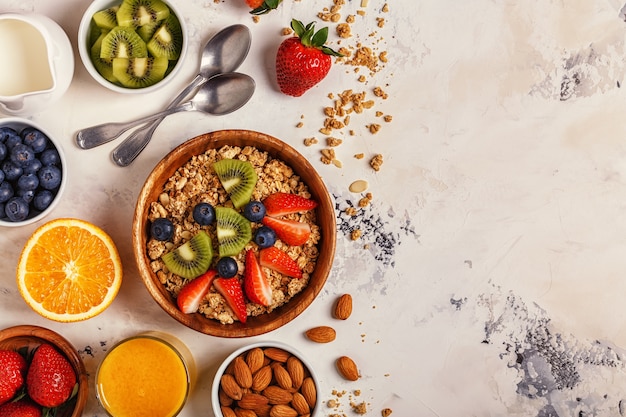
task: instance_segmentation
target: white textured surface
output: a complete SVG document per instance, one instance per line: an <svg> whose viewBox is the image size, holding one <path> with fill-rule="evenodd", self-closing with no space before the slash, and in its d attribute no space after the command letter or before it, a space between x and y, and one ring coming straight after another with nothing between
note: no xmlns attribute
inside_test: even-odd
<svg viewBox="0 0 626 417"><path fill-rule="evenodd" d="M389 52L389 64L360 84L351 67L338 63L324 82L297 100L279 94L273 82L273 61L281 30L293 16L307 22L332 1L285 1L279 10L253 24L241 0L179 2L193 37L186 66L175 83L148 97L122 97L95 84L78 61L72 86L57 106L32 117L63 139L69 162L68 190L52 216L78 216L100 225L112 235L122 253L126 274L120 295L105 313L84 323L64 325L43 320L28 309L15 290L14 271L21 247L34 227L0 231L0 242L4 255L0 261L0 327L21 324L39 324L59 331L79 348L92 376L106 349L122 337L155 327L175 334L191 348L202 375L183 415L210 415L209 394L213 375L222 358L249 341L213 338L182 328L154 304L137 276L130 248L130 227L135 198L147 174L165 153L186 139L213 129L242 128L262 131L281 138L311 158L336 198L339 210L358 200L347 188L356 179L368 179L374 203L351 220L340 214L337 260L324 292L304 314L285 327L252 341L275 339L292 344L312 359L325 387L320 398L330 400L332 389L363 392L355 400L368 402L368 415L379 415L382 407L390 407L396 416L619 416L626 383L623 358L625 353L626 233L626 102L623 91L626 24L620 14L623 4L616 0L524 1L389 1L389 13L381 13L382 1L370 0L365 16L352 25L353 37L341 44L365 43ZM197 71L199 48L213 33L232 23L246 23L253 32L252 51L240 70L254 76L258 89L251 102L238 112L219 118L188 113L169 117L157 131L154 141L130 168L117 168L108 159L114 143L86 152L73 145L73 136L79 128L107 121L121 121L162 109ZM346 134L337 152L344 165L341 169L319 163L319 146L306 148L301 140L316 135L323 119L321 108L330 104L328 92L370 90L381 85L390 97L377 102L375 109L394 116L376 136L366 132L373 113L353 117L354 138ZM74 44L84 1L0 0L0 11L39 11L61 23ZM362 379L355 383L342 383L331 364L338 354L350 354L361 367ZM339 336L332 346L313 345L302 338L302 331L319 324L335 325ZM350 321L337 323L328 314L337 293L353 293L356 309ZM383 153L385 163L378 174L351 155ZM352 0L342 7L341 15L354 14L360 2ZM104 415L93 397L85 415ZM356 226L365 231L360 241L351 242L349 232ZM352 415L346 395L339 410L323 410ZM383 29L376 28L376 16L387 19Z"/></svg>

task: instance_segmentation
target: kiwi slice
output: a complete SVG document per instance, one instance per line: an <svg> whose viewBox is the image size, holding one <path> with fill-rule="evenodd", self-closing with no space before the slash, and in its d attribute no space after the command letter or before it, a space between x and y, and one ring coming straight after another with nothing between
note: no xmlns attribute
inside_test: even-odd
<svg viewBox="0 0 626 417"><path fill-rule="evenodd" d="M144 42L148 43L156 31L161 25L164 22L160 21L156 21L139 27L136 29L136 33L141 37Z"/></svg>
<svg viewBox="0 0 626 417"><path fill-rule="evenodd" d="M92 17L94 22L96 26L107 31L112 29L118 25L116 14L119 9L118 5L96 12Z"/></svg>
<svg viewBox="0 0 626 417"><path fill-rule="evenodd" d="M119 26L116 26L108 32L106 36L102 39L101 58L109 59L118 58L130 58L147 57L148 55L146 44L136 32L131 28Z"/></svg>
<svg viewBox="0 0 626 417"><path fill-rule="evenodd" d="M241 252L245 246L252 238L251 223L234 209L226 207L216 207L216 231L218 242L218 249L220 257L234 256Z"/></svg>
<svg viewBox="0 0 626 417"><path fill-rule="evenodd" d="M160 0L124 0L120 6L116 14L119 25L130 27L138 27L158 21L163 20L170 15L170 9L165 3Z"/></svg>
<svg viewBox="0 0 626 417"><path fill-rule="evenodd" d="M235 159L223 159L214 163L213 167L220 180L221 184L229 195L233 204L237 208L241 208L250 201L252 194L258 178L253 166L248 162Z"/></svg>
<svg viewBox="0 0 626 417"><path fill-rule="evenodd" d="M112 59L105 58L101 58L101 51L102 41L106 35L105 33L102 33L98 39L94 43L90 50L90 57L95 68L98 72L101 75L107 80L114 83L118 81L113 74L112 63Z"/></svg>
<svg viewBox="0 0 626 417"><path fill-rule="evenodd" d="M212 243L209 235L205 231L200 231L188 241L162 256L162 260L170 272L188 279L192 279L202 274L207 271L212 261L213 255Z"/></svg>
<svg viewBox="0 0 626 417"><path fill-rule="evenodd" d="M182 49L183 39L182 29L178 20L173 14L170 14L156 30L147 44L148 51L155 57L165 57L170 60L176 60L179 58Z"/></svg>
<svg viewBox="0 0 626 417"><path fill-rule="evenodd" d="M146 57L142 58L114 58L112 61L112 71L113 75L124 87L131 88L142 88L150 86L158 82L164 78L169 62L166 58L159 58Z"/></svg>

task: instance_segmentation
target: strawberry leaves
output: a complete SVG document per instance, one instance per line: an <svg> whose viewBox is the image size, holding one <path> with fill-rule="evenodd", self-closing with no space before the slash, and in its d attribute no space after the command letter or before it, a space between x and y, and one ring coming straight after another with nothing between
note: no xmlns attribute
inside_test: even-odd
<svg viewBox="0 0 626 417"><path fill-rule="evenodd" d="M338 57L342 57L343 55L326 46L325 46L328 36L328 27L325 27L316 32L315 29L315 23L311 22L305 26L302 22L296 19L292 19L291 26L298 38L299 38L303 46L315 48L321 50L324 54Z"/></svg>
<svg viewBox="0 0 626 417"><path fill-rule="evenodd" d="M275 9L279 6L282 1L283 0L264 0L261 5L257 7L250 11L250 14L255 15L261 15L266 14Z"/></svg>

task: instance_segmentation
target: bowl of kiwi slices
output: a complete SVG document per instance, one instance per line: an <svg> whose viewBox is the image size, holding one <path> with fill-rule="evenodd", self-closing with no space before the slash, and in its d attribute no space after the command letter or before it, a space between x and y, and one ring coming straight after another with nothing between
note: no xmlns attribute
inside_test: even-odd
<svg viewBox="0 0 626 417"><path fill-rule="evenodd" d="M171 80L179 70L186 54L188 42L185 22L175 5L167 0L94 0L83 14L78 31L78 47L80 57L89 74L101 85L111 90L122 93L147 93L160 88Z"/></svg>
<svg viewBox="0 0 626 417"><path fill-rule="evenodd" d="M132 225L132 246L139 273L151 296L172 317L184 325L199 332L220 337L249 337L272 331L293 320L309 306L321 291L331 270L335 252L336 218L333 200L320 176L306 158L281 140L263 133L246 130L220 130L191 138L173 150L158 163L147 178L138 196Z"/></svg>

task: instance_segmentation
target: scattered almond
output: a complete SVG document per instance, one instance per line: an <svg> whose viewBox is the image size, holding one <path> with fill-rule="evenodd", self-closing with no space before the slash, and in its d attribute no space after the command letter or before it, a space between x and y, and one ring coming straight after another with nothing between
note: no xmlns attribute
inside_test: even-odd
<svg viewBox="0 0 626 417"><path fill-rule="evenodd" d="M233 371L235 379L238 385L242 388L250 388L252 384L252 374L250 369L247 364L241 356L239 356L234 359L234 364Z"/></svg>
<svg viewBox="0 0 626 417"><path fill-rule="evenodd" d="M296 417L298 416L298 412L291 407L287 405L280 404L278 405L273 406L270 412L270 417Z"/></svg>
<svg viewBox="0 0 626 417"><path fill-rule="evenodd" d="M359 193L363 192L367 189L369 185L367 181L365 180L357 180L352 183L351 183L349 187L349 191L353 193Z"/></svg>
<svg viewBox="0 0 626 417"><path fill-rule="evenodd" d="M345 378L346 380L355 381L359 379L359 372L357 367L354 361L350 358L346 356L341 356L343 357L338 358L336 362L336 367L341 376Z"/></svg>
<svg viewBox="0 0 626 417"><path fill-rule="evenodd" d="M314 342L319 343L328 343L334 341L336 337L336 331L332 327L328 326L317 326L306 331L305 334L308 339Z"/></svg>
<svg viewBox="0 0 626 417"><path fill-rule="evenodd" d="M350 294L344 294L339 297L335 306L334 313L334 317L341 320L345 320L349 318L352 312L352 298Z"/></svg>
<svg viewBox="0 0 626 417"><path fill-rule="evenodd" d="M220 381L221 382L221 386L225 394L234 400L241 400L243 393L240 387L233 376L229 374L223 374Z"/></svg>

